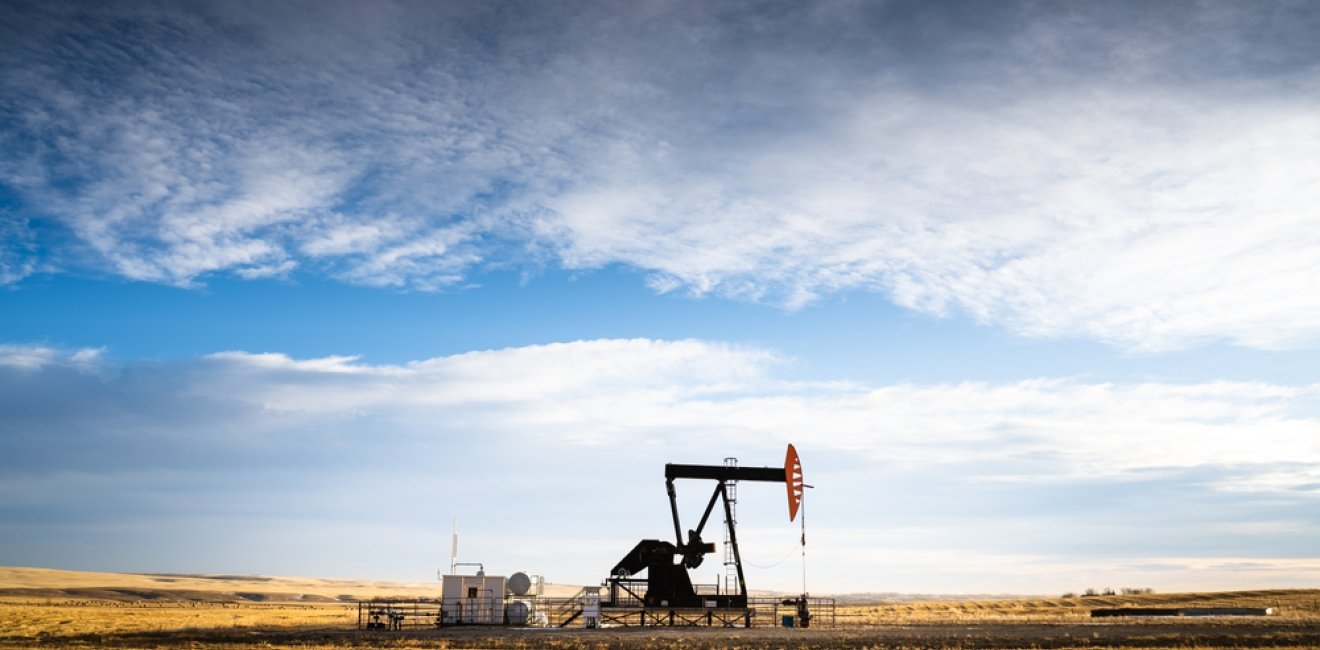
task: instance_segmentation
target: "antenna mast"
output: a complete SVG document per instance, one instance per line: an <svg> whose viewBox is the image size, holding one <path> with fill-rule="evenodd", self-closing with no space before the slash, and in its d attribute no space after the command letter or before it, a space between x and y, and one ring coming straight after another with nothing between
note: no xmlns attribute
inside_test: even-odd
<svg viewBox="0 0 1320 650"><path fill-rule="evenodd" d="M456 516L453 520L452 538L451 547L451 554L450 575L455 575L456 571L458 552L459 535Z"/></svg>

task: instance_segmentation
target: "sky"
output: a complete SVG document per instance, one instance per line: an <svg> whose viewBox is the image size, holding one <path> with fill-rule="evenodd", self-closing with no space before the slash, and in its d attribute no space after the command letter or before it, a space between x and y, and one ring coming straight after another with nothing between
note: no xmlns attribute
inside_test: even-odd
<svg viewBox="0 0 1320 650"><path fill-rule="evenodd" d="M559 583L596 584L638 540L672 535L663 477L664 463L781 465L788 442L799 449L807 482L805 557L777 484L739 485L739 534L750 588L827 593L1053 593L1134 586L1162 591L1320 586L1320 40L1320 6L1309 2L333 2L11 2L0 8L0 564L84 570L289 575L431 581L448 563L452 524L461 528L460 559L501 575L523 570ZM692 528L713 485L679 480L682 523ZM717 553L693 577L711 583L723 572Z"/></svg>

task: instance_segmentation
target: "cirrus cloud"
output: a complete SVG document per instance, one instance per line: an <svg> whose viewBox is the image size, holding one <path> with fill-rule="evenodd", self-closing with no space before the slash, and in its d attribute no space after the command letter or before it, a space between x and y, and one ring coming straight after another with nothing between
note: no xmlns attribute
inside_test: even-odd
<svg viewBox="0 0 1320 650"><path fill-rule="evenodd" d="M97 267L130 278L192 287L217 272L255 278L314 272L372 286L436 289L461 285L474 268L515 266L593 269L618 263L648 271L652 288L801 307L832 293L872 290L924 315L963 316L1034 338L1085 337L1137 352L1159 352L1217 340L1267 350L1313 345L1320 327L1320 298L1304 288L1320 273L1320 238L1315 227L1320 187L1309 175L1320 149L1320 55L1311 37L1320 13L1306 5L1118 3L1092 7L768 4L760 9L645 2L624 15L588 1L553 8L381 3L371 8L319 3L314 11L239 2L180 6L147 2L132 6L12 5L6 10L3 144L0 180L21 199L23 211L66 228L78 243L56 256L68 267ZM0 280L13 283L34 272L32 247L0 248Z"/></svg>

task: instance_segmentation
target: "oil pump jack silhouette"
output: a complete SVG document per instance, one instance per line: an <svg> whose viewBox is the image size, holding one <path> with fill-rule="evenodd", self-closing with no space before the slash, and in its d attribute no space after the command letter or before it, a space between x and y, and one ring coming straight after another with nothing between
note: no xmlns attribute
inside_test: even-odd
<svg viewBox="0 0 1320 650"><path fill-rule="evenodd" d="M748 596L730 501L730 483L738 481L777 482L786 484L790 522L797 517L804 488L802 468L796 449L790 444L787 449L784 467L750 467L673 464L665 464L665 476L676 542L653 539L642 540L614 566L607 582L609 590L605 605L617 605L629 597L641 601L645 607L692 608L712 607L729 608L747 608ZM697 594L688 571L701 566L705 555L715 551L715 544L702 540L702 533L717 502L722 502L727 528L727 543L731 545L738 586L737 593ZM675 481L681 479L714 480L715 488L696 528L687 530L686 540L682 533L676 497ZM644 570L647 572L644 594L637 594L640 581L629 579Z"/></svg>

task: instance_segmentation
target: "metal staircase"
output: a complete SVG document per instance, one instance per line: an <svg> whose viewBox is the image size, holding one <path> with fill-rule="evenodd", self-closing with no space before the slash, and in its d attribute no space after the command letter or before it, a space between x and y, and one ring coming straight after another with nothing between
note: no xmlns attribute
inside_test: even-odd
<svg viewBox="0 0 1320 650"><path fill-rule="evenodd" d="M551 611L549 619L551 623L561 627L566 627L582 616L584 602L587 592L587 587L583 587Z"/></svg>

